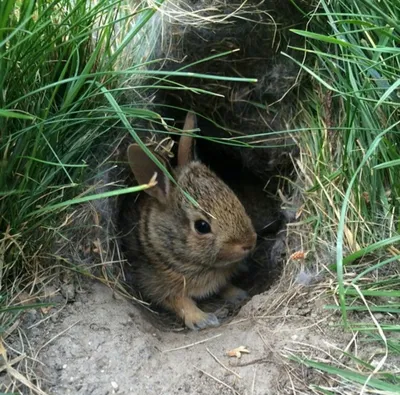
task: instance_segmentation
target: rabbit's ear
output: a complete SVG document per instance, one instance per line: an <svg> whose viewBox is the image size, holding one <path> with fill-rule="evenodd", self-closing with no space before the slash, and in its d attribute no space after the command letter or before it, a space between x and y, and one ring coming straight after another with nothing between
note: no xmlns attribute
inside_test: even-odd
<svg viewBox="0 0 400 395"><path fill-rule="evenodd" d="M197 128L197 119L195 114L191 112L188 112L185 121L183 129L184 133L180 138L178 150L178 154L177 158L178 166L183 166L192 161L196 159L195 146L195 139L190 135L184 132L186 132Z"/></svg>
<svg viewBox="0 0 400 395"><path fill-rule="evenodd" d="M146 189L145 192L156 199L161 203L166 203L170 188L170 182L168 178L158 166L147 155L137 144L132 144L128 147L128 151L127 153L130 166L135 178L139 185L149 183L155 173L157 174L156 179L157 184L153 187ZM159 156L155 154L160 161L168 168L166 161Z"/></svg>

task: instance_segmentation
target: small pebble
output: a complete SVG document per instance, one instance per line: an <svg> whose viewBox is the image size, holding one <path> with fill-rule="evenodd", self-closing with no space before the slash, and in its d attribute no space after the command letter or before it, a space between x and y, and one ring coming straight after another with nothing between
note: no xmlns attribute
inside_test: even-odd
<svg viewBox="0 0 400 395"><path fill-rule="evenodd" d="M118 384L116 382L112 381L111 384L112 386L115 390L118 389Z"/></svg>
<svg viewBox="0 0 400 395"><path fill-rule="evenodd" d="M37 337L39 337L42 333L42 332L39 328L35 327L36 328L32 328L30 333L32 338Z"/></svg>
<svg viewBox="0 0 400 395"><path fill-rule="evenodd" d="M61 293L66 300L67 298L67 301L74 301L75 299L75 288L74 284L65 284L61 285Z"/></svg>
<svg viewBox="0 0 400 395"><path fill-rule="evenodd" d="M35 323L40 317L39 318L39 314L36 309L31 309L27 311L25 315L25 321L28 326L29 326Z"/></svg>
<svg viewBox="0 0 400 395"><path fill-rule="evenodd" d="M52 308L49 313L50 314L50 318L51 322L56 323L59 321L59 314L56 308Z"/></svg>
<svg viewBox="0 0 400 395"><path fill-rule="evenodd" d="M374 368L378 366L381 362L381 360L379 359L373 359L371 363L371 364Z"/></svg>

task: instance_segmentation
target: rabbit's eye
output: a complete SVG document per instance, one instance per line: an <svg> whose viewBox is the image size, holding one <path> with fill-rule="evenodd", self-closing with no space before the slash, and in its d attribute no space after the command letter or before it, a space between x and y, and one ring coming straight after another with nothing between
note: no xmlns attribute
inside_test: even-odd
<svg viewBox="0 0 400 395"><path fill-rule="evenodd" d="M211 232L211 228L209 223L203 220L196 220L194 224L194 226L197 232L201 234L206 234Z"/></svg>

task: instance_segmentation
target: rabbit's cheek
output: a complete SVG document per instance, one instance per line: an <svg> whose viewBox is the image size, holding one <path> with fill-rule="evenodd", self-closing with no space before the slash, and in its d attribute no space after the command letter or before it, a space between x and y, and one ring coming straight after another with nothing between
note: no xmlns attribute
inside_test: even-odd
<svg viewBox="0 0 400 395"><path fill-rule="evenodd" d="M213 235L211 234L204 235L200 235L194 232L190 232L188 236L188 245L190 245L192 251L201 251L203 255L206 254L210 255L211 251L215 250L215 239Z"/></svg>

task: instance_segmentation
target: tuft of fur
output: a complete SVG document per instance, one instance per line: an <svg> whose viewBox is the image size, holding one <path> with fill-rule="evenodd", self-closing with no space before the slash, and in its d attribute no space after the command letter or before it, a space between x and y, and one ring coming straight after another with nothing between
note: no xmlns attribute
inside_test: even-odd
<svg viewBox="0 0 400 395"><path fill-rule="evenodd" d="M298 273L295 278L295 283L307 287L311 286L320 281L322 277L321 273L317 273L311 270L309 270L301 269Z"/></svg>

